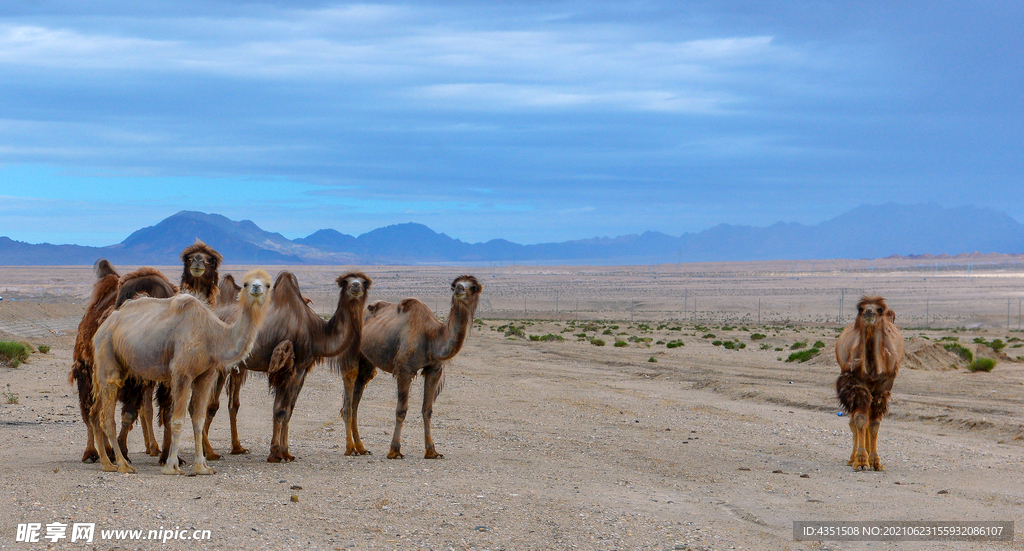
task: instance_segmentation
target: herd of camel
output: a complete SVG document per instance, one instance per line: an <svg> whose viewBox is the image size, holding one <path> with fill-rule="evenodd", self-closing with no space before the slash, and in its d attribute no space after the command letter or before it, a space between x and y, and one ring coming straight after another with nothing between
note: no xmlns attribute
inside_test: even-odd
<svg viewBox="0 0 1024 551"><path fill-rule="evenodd" d="M121 276L105 259L95 264L97 280L78 331L69 381L77 385L82 416L90 432L82 462L100 461L104 471L136 473L127 458L127 436L137 418L141 421L147 454L160 456L164 474L181 474L184 461L177 455L186 409L192 421L195 443L194 473L215 474L206 461L220 458L209 443L208 428L219 406L221 390L228 386L233 455L248 452L240 443L236 423L241 387L248 371L266 372L274 397L270 462L294 461L288 447L288 424L307 373L317 362L328 361L343 377L346 392L342 414L346 427L346 455L369 454L358 436L357 411L364 388L379 369L391 373L397 381L398 395L395 426L388 458L401 458L401 436L412 380L418 373L424 377L423 414L426 458L440 458L429 431L433 404L443 385L445 363L459 352L474 318L482 287L474 276L464 275L453 280L451 311L443 323L419 300L408 298L396 304L381 301L365 305L372 280L360 271L338 276L339 298L334 315L326 321L311 310L293 274L283 270L272 284L267 272L257 269L245 274L240 287L230 274L221 279L218 270L224 258L199 240L180 254L184 269L178 286L157 269L146 267ZM164 430L163 447L157 444L152 424L155 398ZM118 402L122 407L122 424L119 434L114 417Z"/></svg>
<svg viewBox="0 0 1024 551"><path fill-rule="evenodd" d="M343 376L345 394L342 415L346 428L346 455L369 455L358 434L357 411L365 386L381 368L397 379L396 424L387 458L401 459L401 437L412 379L418 374L425 378L422 409L426 459L439 458L430 431L433 403L443 386L445 363L459 352L474 319L482 287L474 276L464 275L453 280L451 310L443 323L420 301L411 297L396 303L380 301L365 305L372 280L360 271L338 276L339 298L334 315L326 321L311 310L293 274L283 270L272 284L265 270L247 272L240 287L231 275L219 278L221 255L199 240L180 254L184 269L178 286L155 268L141 268L122 276L105 260L96 261L96 283L77 335L70 381L77 383L82 416L90 432L82 462L100 461L104 471L136 472L127 459L127 436L137 418L141 421L147 454L160 456L164 474L181 474L184 461L177 455L186 409L192 421L195 443L194 473L215 474L206 461L220 459L208 441L209 426L219 407L221 390L228 385L232 454L249 453L240 443L237 427L241 388L249 371L265 372L274 395L273 428L269 462L294 461L288 447L288 424L307 373L316 364L325 360ZM895 323L895 313L880 296L864 296L857 305L858 316L838 337L835 350L841 373L836 381L837 397L849 416L854 448L847 464L856 469L884 470L877 451L878 433L904 353L902 335ZM157 445L152 424L155 397L164 429L163 446ZM118 401L122 406L122 427L118 434L114 416Z"/></svg>

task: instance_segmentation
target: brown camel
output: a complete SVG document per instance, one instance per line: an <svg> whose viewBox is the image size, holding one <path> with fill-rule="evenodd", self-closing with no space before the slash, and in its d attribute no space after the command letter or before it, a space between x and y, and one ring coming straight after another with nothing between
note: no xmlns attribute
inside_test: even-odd
<svg viewBox="0 0 1024 551"><path fill-rule="evenodd" d="M272 439L268 462L294 461L295 457L289 453L288 427L291 416L308 371L317 363L329 357L336 358L340 364L355 364L358 358L366 297L373 281L363 273L353 272L341 276L336 279L340 292L335 314L326 322L310 309L301 294L297 279L291 272L280 273L276 281L266 322L261 330L251 353L239 366L240 373L232 373L229 394L229 409L232 439L232 454L248 453L239 440L237 428L237 413L240 406L240 390L248 371L268 372L268 381L275 394ZM227 322L235 315L232 309L218 308L217 313ZM214 397L209 409L211 417L219 406L219 395Z"/></svg>
<svg viewBox="0 0 1024 551"><path fill-rule="evenodd" d="M183 271L180 286L181 292L194 294L212 308L217 306L220 292L218 286L219 280L218 269L223 261L222 255L198 239L194 244L186 248L179 254L183 265Z"/></svg>
<svg viewBox="0 0 1024 551"><path fill-rule="evenodd" d="M884 470L877 452L877 441L881 418L887 413L891 390L904 354L903 337L895 322L895 312L886 305L883 298L876 296L864 296L857 305L858 314L855 322L845 328L836 342L836 357L842 371L836 382L837 395L842 406L850 417L849 425L853 435L853 449L848 464L857 469L865 469L869 466L877 471Z"/></svg>
<svg viewBox="0 0 1024 551"><path fill-rule="evenodd" d="M201 439L211 387L218 371L238 362L249 354L265 316L270 277L262 270L252 270L243 280L244 297L239 318L231 325L224 323L205 305L192 294L181 294L169 299L140 298L129 302L113 312L97 331L93 341L95 361L93 380L95 405L90 417L98 444L114 435L114 398L127 377L170 383L173 411L170 425L173 434L163 474L181 474L177 454L186 408L190 409L196 446L194 465L195 474L213 474L203 455ZM104 471L135 472L116 445L116 467L105 454L99 454Z"/></svg>
<svg viewBox="0 0 1024 551"><path fill-rule="evenodd" d="M150 268L142 268L121 277L107 260L99 259L94 266L97 281L77 333L73 356L74 363L69 376L69 383L77 384L81 414L89 432L86 448L82 458L83 462L92 463L100 458L94 446L95 440L89 420L89 413L93 405L92 376L94 351L92 340L98 328L114 309L120 307L125 301L138 296L150 296L158 298L173 296L178 291L163 274ZM122 432L118 439L123 453L127 454L126 443L127 433L138 412L139 405L135 388L138 382L130 379L119 393L119 400L123 403ZM151 429L144 432L148 452L160 452ZM109 457L114 457L113 450L107 449ZM152 417L152 409L150 405L148 416Z"/></svg>
<svg viewBox="0 0 1024 551"><path fill-rule="evenodd" d="M440 322L428 307L417 299L407 298L397 304L380 301L368 307L364 324L359 364L341 364L346 391L342 415L346 423L346 455L368 454L359 437L357 425L357 411L365 385L375 374L376 368L393 374L397 381L397 397L396 422L388 458L401 460L401 433L408 406L409 391L413 377L421 371L424 377L424 387L422 411L427 459L443 458L436 450L430 431L433 402L442 389L445 363L459 352L473 321L482 287L474 276L464 275L455 279L451 285L453 294L450 312L445 323Z"/></svg>

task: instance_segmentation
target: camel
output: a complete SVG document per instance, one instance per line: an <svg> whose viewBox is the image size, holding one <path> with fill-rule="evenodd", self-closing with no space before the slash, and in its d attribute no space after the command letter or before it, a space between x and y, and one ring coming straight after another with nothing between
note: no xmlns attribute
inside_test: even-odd
<svg viewBox="0 0 1024 551"><path fill-rule="evenodd" d="M127 377L169 383L173 402L171 421L172 438L163 474L182 474L177 455L186 406L190 410L196 446L194 474L215 474L215 470L207 465L202 448L202 433L211 387L219 370L239 362L249 354L266 313L270 279L264 270L252 270L243 279L243 298L238 319L230 325L222 321L193 294L180 294L168 299L140 298L129 302L110 314L97 331L93 341L94 353L93 388L95 403L90 416L97 445L101 445L114 434L114 396ZM116 467L105 454L100 454L103 471L136 472L128 463L118 446L114 446Z"/></svg>
<svg viewBox="0 0 1024 551"><path fill-rule="evenodd" d="M217 304L221 305L229 305L238 302L241 289L237 284L231 274L227 274L221 280L218 286L219 296Z"/></svg>
<svg viewBox="0 0 1024 551"><path fill-rule="evenodd" d="M442 390L445 364L460 351L474 318L482 287L475 277L463 274L451 283L453 294L450 312L445 323L440 322L426 305L414 298L407 298L397 304L379 301L368 307L364 324L359 365L341 365L346 392L342 413L346 426L346 455L362 455L371 453L362 446L357 427L357 411L365 385L373 378L377 368L392 374L397 382L396 423L388 455L388 459L401 459L401 433L408 406L409 391L413 377L420 372L424 377L424 386L422 411L425 437L425 459L440 459L444 456L437 452L430 431L433 403Z"/></svg>
<svg viewBox="0 0 1024 551"><path fill-rule="evenodd" d="M82 457L82 462L91 463L99 460L99 455L94 446L95 439L89 419L89 413L93 405L92 376L94 353L92 339L100 325L114 309L118 308L126 301L137 296L168 297L177 293L177 288L161 273L151 268L143 268L121 276L107 260L99 258L93 267L97 279L84 316L79 325L73 355L73 364L68 383L77 384L81 414L88 431L87 445ZM123 404L122 433L118 438L123 453L127 454L126 443L127 434L138 411L138 405L133 392L135 381L129 381L128 386L119 393L119 399ZM160 452L151 429L144 432L148 452ZM107 449L108 456L113 458L113 450ZM148 417L152 417L151 406Z"/></svg>
<svg viewBox="0 0 1024 551"><path fill-rule="evenodd" d="M289 451L288 429L291 416L308 371L317 363L329 357L342 364L354 364L358 359L365 303L372 280L361 272L351 272L336 278L340 292L335 314L326 322L310 309L301 294L297 279L292 273L285 271L276 280L266 322L250 355L240 364L238 373L232 373L229 391L229 409L232 439L232 454L248 453L239 440L237 428L237 413L240 406L240 390L248 371L267 372L269 385L275 393L272 439L268 462L290 462L296 459ZM234 315L231 309L217 309L218 314L228 321ZM220 398L216 395L210 405L211 416L218 410Z"/></svg>
<svg viewBox="0 0 1024 551"><path fill-rule="evenodd" d="M895 312L888 307L883 298L876 296L863 296L857 306L858 314L856 320L842 331L836 343L836 357L841 369L836 385L838 399L850 417L849 425L853 435L853 450L847 464L857 469L865 469L869 466L876 471L885 471L877 452L877 440L881 419L887 413L891 390L904 354L903 337L895 322Z"/></svg>
<svg viewBox="0 0 1024 551"><path fill-rule="evenodd" d="M223 261L222 255L198 239L194 244L186 248L179 254L183 265L183 271L180 286L181 292L192 293L205 302L212 308L217 306L220 293L218 286L218 269Z"/></svg>

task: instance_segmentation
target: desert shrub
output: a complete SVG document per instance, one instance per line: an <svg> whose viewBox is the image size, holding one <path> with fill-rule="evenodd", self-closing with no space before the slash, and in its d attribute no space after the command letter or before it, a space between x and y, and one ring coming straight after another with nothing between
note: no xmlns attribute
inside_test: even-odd
<svg viewBox="0 0 1024 551"><path fill-rule="evenodd" d="M18 394L11 391L9 382L6 386L6 390L3 394L7 404L19 404L19 398Z"/></svg>
<svg viewBox="0 0 1024 551"><path fill-rule="evenodd" d="M46 345L40 345L38 348L39 353L48 354L51 348L50 346Z"/></svg>
<svg viewBox="0 0 1024 551"><path fill-rule="evenodd" d="M618 330L620 327L617 325L612 325L608 327L610 328L608 329L614 330Z"/></svg>
<svg viewBox="0 0 1024 551"><path fill-rule="evenodd" d="M594 338L590 340L590 344L597 346L605 346L605 341L601 339L595 338Z"/></svg>
<svg viewBox="0 0 1024 551"><path fill-rule="evenodd" d="M752 341L757 341L762 340L766 338L766 335L761 333L755 333L750 336L750 337Z"/></svg>
<svg viewBox="0 0 1024 551"><path fill-rule="evenodd" d="M697 331L701 332L705 332L707 331L707 327L702 325L695 325L694 328Z"/></svg>
<svg viewBox="0 0 1024 551"><path fill-rule="evenodd" d="M715 346L721 346L723 345L723 341L719 340L716 340L711 343Z"/></svg>
<svg viewBox="0 0 1024 551"><path fill-rule="evenodd" d="M672 348L676 348L684 346L684 342L680 340L674 340L667 343L665 347L672 349Z"/></svg>
<svg viewBox="0 0 1024 551"><path fill-rule="evenodd" d="M648 344L653 341L653 337L646 337L630 336L627 340L631 342L644 343Z"/></svg>
<svg viewBox="0 0 1024 551"><path fill-rule="evenodd" d="M681 331L683 327L679 326L675 326L673 327L669 327L668 330L671 331Z"/></svg>
<svg viewBox="0 0 1024 551"><path fill-rule="evenodd" d="M614 344L614 347L624 347L628 346L628 342L620 340L616 340Z"/></svg>
<svg viewBox="0 0 1024 551"><path fill-rule="evenodd" d="M790 354L786 361L787 362L793 362L795 361L801 363L805 362L814 357L820 352L821 348L811 348L809 349L803 350L796 352Z"/></svg>
<svg viewBox="0 0 1024 551"><path fill-rule="evenodd" d="M1006 347L1006 343L1000 339L996 339L987 344L994 350L997 351L1002 349Z"/></svg>
<svg viewBox="0 0 1024 551"><path fill-rule="evenodd" d="M650 363L656 363L659 361L653 356L651 356L647 361Z"/></svg>
<svg viewBox="0 0 1024 551"><path fill-rule="evenodd" d="M564 337L549 333L541 336L535 335L530 335L530 341L564 341Z"/></svg>
<svg viewBox="0 0 1024 551"><path fill-rule="evenodd" d="M994 359L980 356L968 365L968 369L973 372L981 371L990 372L998 362Z"/></svg>
<svg viewBox="0 0 1024 551"><path fill-rule="evenodd" d="M807 346L807 342L803 341L798 341L791 345L790 349L793 350L797 350L803 348Z"/></svg>
<svg viewBox="0 0 1024 551"><path fill-rule="evenodd" d="M944 345L944 349L952 352L956 354L969 364L973 362L973 353L967 348L957 343L952 343Z"/></svg>
<svg viewBox="0 0 1024 551"><path fill-rule="evenodd" d="M813 348L817 348L821 349L825 347L825 343L819 340L814 342Z"/></svg>
<svg viewBox="0 0 1024 551"><path fill-rule="evenodd" d="M781 347L777 347L773 350L776 351L783 351L783 348Z"/></svg>
<svg viewBox="0 0 1024 551"><path fill-rule="evenodd" d="M707 333L703 335L702 338L707 339L711 338L712 339L716 338L716 335L712 333Z"/></svg>
<svg viewBox="0 0 1024 551"><path fill-rule="evenodd" d="M736 327L732 326L723 326L722 325L721 330L726 331L731 331L736 329Z"/></svg>
<svg viewBox="0 0 1024 551"><path fill-rule="evenodd" d="M665 344L665 341L661 340L659 340L654 344L661 345Z"/></svg>
<svg viewBox="0 0 1024 551"><path fill-rule="evenodd" d="M772 349L772 346L770 344L764 343L760 346L761 351L762 350L768 350Z"/></svg>
<svg viewBox="0 0 1024 551"><path fill-rule="evenodd" d="M612 335L613 333L614 332L610 329L606 329L601 333L604 335Z"/></svg>
<svg viewBox="0 0 1024 551"><path fill-rule="evenodd" d="M508 323L494 328L495 331L502 332L505 337L517 337L526 338L525 327L524 325L517 325L514 323Z"/></svg>
<svg viewBox="0 0 1024 551"><path fill-rule="evenodd" d="M27 360L31 351L28 346L23 343L11 341L0 341L0 364L13 368L17 368L22 362Z"/></svg>
<svg viewBox="0 0 1024 551"><path fill-rule="evenodd" d="M948 336L938 339L939 342L947 341L958 342L959 338L957 337L951 336Z"/></svg>
<svg viewBox="0 0 1024 551"><path fill-rule="evenodd" d="M638 326L638 330L648 332L652 331L650 325L646 324L639 324Z"/></svg>
<svg viewBox="0 0 1024 551"><path fill-rule="evenodd" d="M578 334L574 334L574 336L580 339L585 339L588 337L586 333L576 333Z"/></svg>

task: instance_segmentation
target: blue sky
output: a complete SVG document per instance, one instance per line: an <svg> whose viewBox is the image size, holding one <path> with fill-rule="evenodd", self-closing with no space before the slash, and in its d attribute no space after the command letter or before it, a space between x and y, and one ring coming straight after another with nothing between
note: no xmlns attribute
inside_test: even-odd
<svg viewBox="0 0 1024 551"><path fill-rule="evenodd" d="M654 231L677 235L722 223L766 225L779 221L819 223L861 204L936 202L994 207L1024 221L1024 37L1024 4L1017 2L547 2L341 3L327 2L135 2L79 1L6 2L0 8L0 234L23 241L109 245L180 210L214 212L296 238L326 227L355 235L389 224L414 221L471 243L497 238L534 243Z"/></svg>

